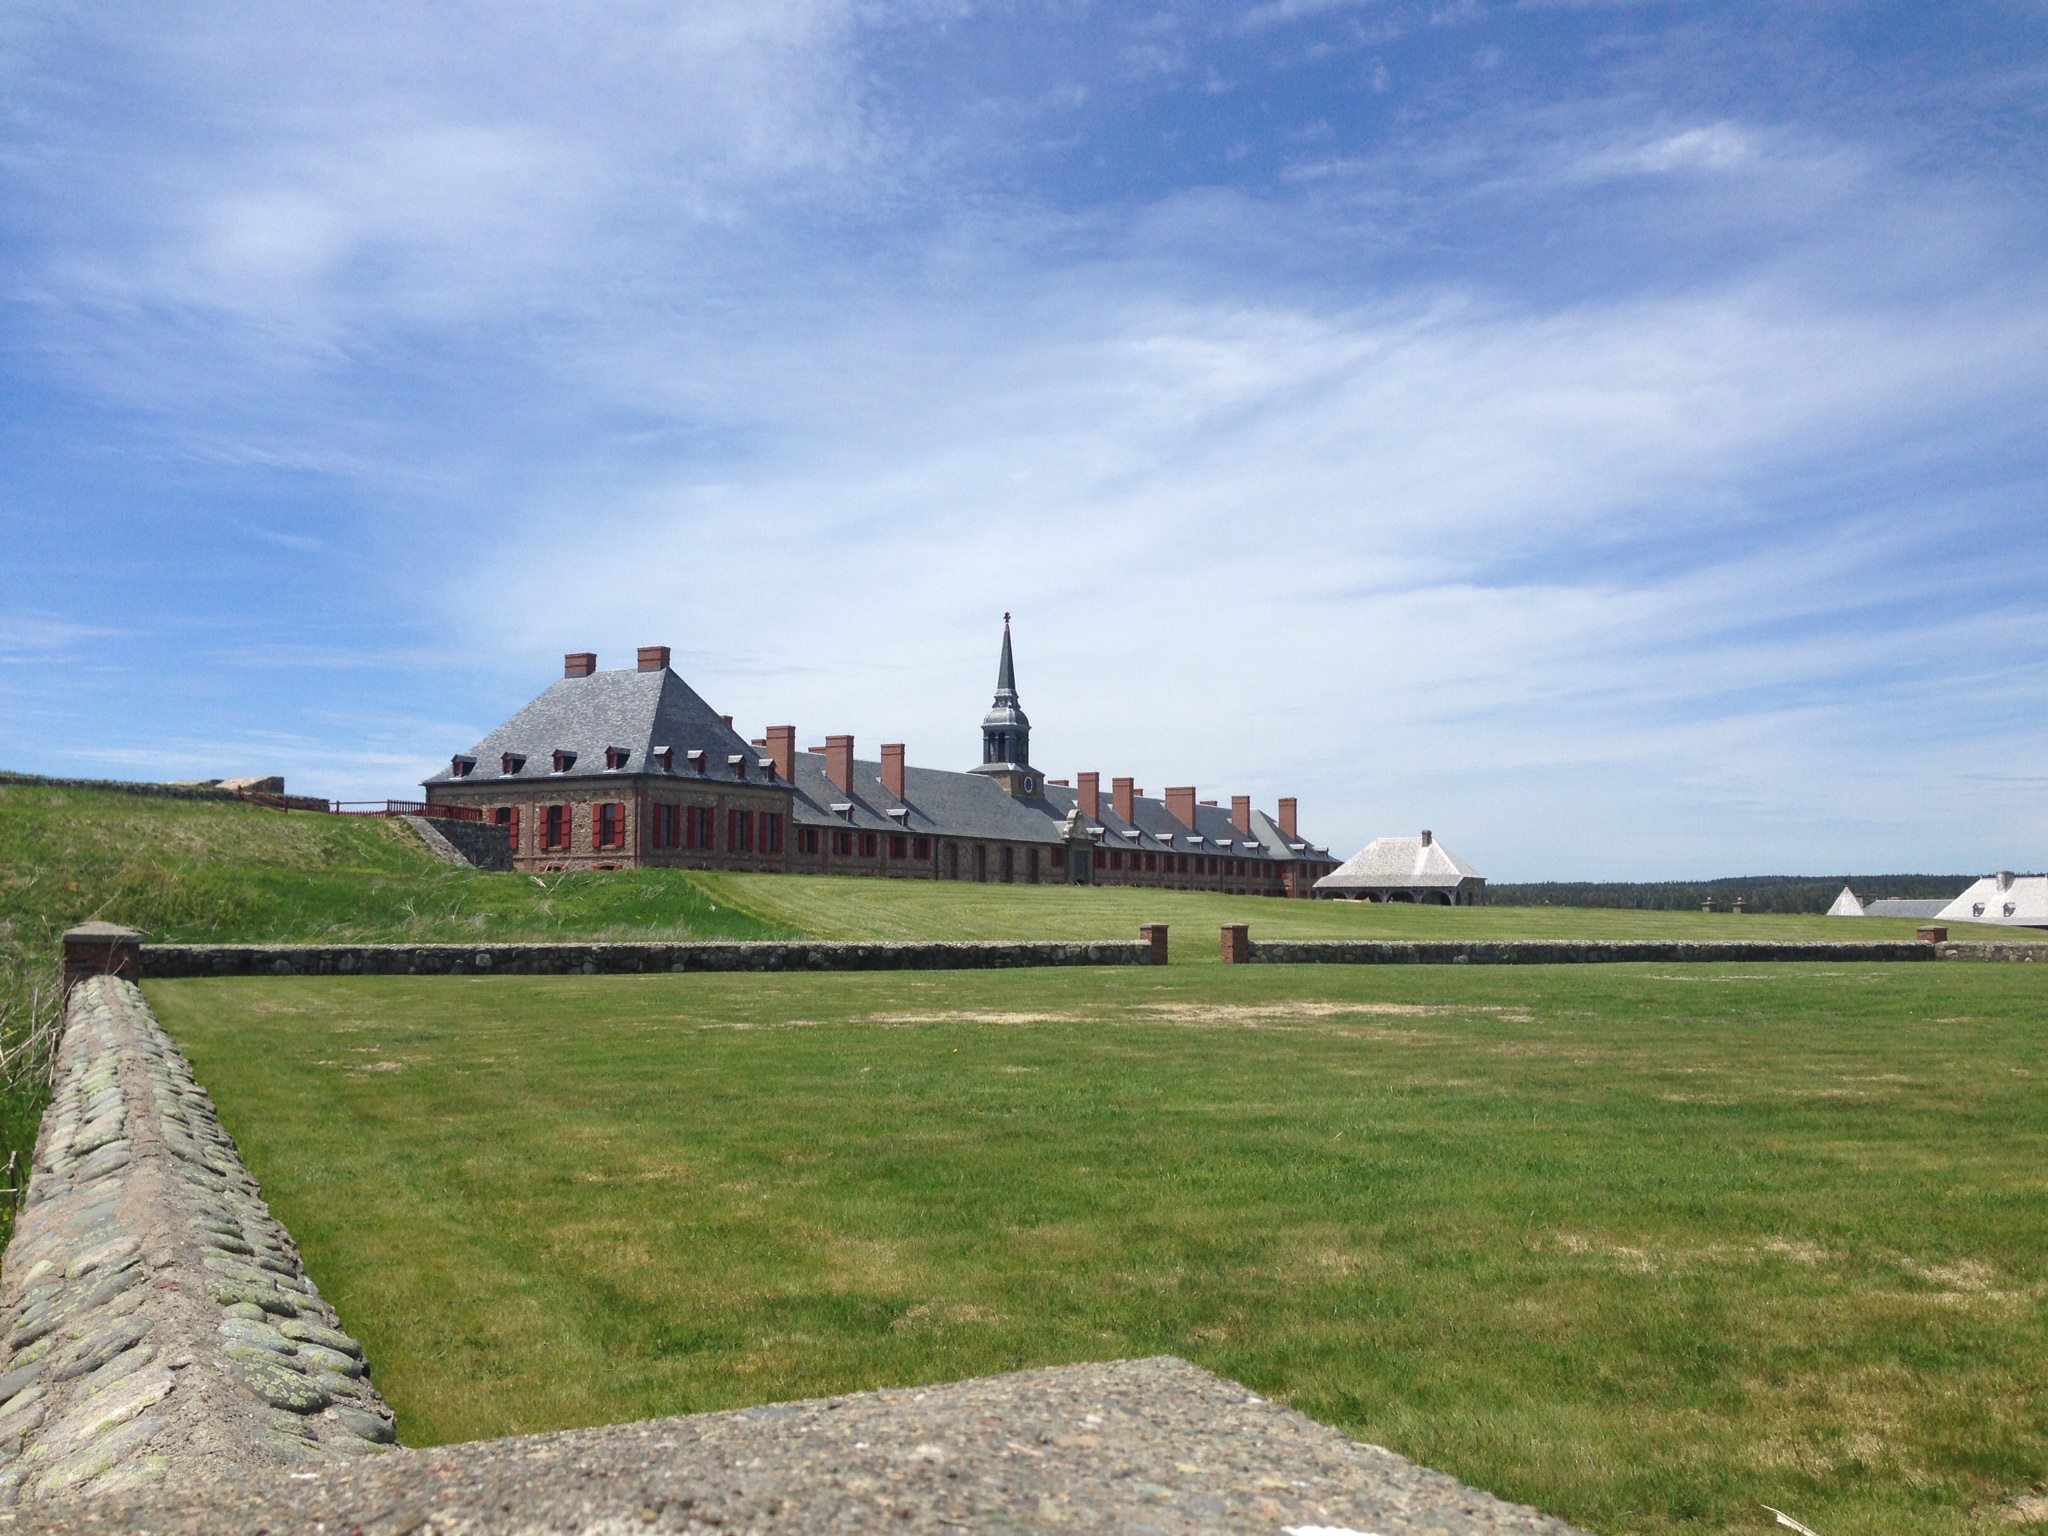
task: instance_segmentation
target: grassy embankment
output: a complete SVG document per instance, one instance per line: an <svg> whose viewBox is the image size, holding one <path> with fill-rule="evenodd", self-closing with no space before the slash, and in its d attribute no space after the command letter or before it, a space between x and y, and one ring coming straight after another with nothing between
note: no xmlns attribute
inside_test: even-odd
<svg viewBox="0 0 2048 1536"><path fill-rule="evenodd" d="M1604 1532L1761 1530L1767 1502L1834 1536L2010 1531L2040 1504L2048 1449L2048 1048L2039 1027L2045 973L2030 965L1290 969L1286 968L649 978L164 982L149 986L327 1293L365 1340L409 1441L429 1443L1164 1350L1189 1357L1345 1429Z"/></svg>
<svg viewBox="0 0 2048 1536"><path fill-rule="evenodd" d="M274 811L233 803L145 798L121 793L0 784L0 1051L0 1163L12 1152L25 1165L47 1092L41 1061L55 1017L58 935L74 923L95 918L132 925L159 939L223 939L321 942L633 936L771 937L786 930L724 904L687 878L640 873L566 877L489 876L441 865L403 823ZM0 1242L11 1224L11 1206L0 1197Z"/></svg>

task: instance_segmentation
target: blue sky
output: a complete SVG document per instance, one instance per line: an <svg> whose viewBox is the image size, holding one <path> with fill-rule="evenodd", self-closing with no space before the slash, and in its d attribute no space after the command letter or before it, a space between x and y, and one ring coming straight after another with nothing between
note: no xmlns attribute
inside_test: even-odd
<svg viewBox="0 0 2048 1536"><path fill-rule="evenodd" d="M513 5L54 5L23 0L0 23L0 767L147 778L283 771L296 789L350 798L401 794L558 674L562 651L672 644L682 673L740 724L908 742L913 762L971 765L1007 608L1039 766L1302 800L1304 828L1337 851L1425 825L1497 880L2044 866L2048 853L2048 15L2044 4L1225 3Z"/></svg>

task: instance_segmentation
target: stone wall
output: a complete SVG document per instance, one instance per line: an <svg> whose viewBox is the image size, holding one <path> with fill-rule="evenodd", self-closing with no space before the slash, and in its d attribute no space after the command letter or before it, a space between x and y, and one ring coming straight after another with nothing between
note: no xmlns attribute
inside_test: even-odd
<svg viewBox="0 0 2048 1536"><path fill-rule="evenodd" d="M402 818L436 857L450 864L494 872L510 872L514 867L505 828L494 824L407 815Z"/></svg>
<svg viewBox="0 0 2048 1536"><path fill-rule="evenodd" d="M676 972L868 971L1143 965L1161 963L1149 941L861 943L768 941L764 942L656 942L369 945L316 945L145 944L140 947L141 974L149 979L262 975L578 975Z"/></svg>
<svg viewBox="0 0 2048 1536"><path fill-rule="evenodd" d="M1951 959L2026 961L2048 958L2048 947L2024 944L1925 943L1918 941L1814 942L1725 941L1597 941L1571 940L1406 942L1331 940L1257 940L1244 943L1239 963L1292 964L1513 964L1864 961L1906 962ZM1225 961L1231 960L1232 944L1226 928Z"/></svg>
<svg viewBox="0 0 2048 1536"><path fill-rule="evenodd" d="M100 975L73 988L26 1199L8 1250L0 1297L0 1504L110 1492L165 1481L275 1474L377 1453L395 1440L392 1415L368 1379L368 1363L303 1270L296 1246L272 1215L189 1067L131 982Z"/></svg>

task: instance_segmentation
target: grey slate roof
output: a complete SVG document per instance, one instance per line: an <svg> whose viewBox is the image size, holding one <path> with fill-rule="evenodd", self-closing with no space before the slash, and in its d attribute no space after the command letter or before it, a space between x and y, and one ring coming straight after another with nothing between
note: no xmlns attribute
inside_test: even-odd
<svg viewBox="0 0 2048 1536"><path fill-rule="evenodd" d="M639 774L663 772L652 755L660 747L673 748L673 778L759 783L764 777L757 763L764 754L724 724L720 716L672 670L615 670L559 680L482 740L472 751L477 763L469 775L459 778L446 768L424 782L428 785L503 782L501 762L504 753L522 753L527 761L512 779L522 782L601 777L610 772ZM576 753L575 762L562 774L552 773L552 755L558 748ZM606 769L606 748L624 747L628 754L621 769ZM700 774L687 758L691 749L704 752L704 771ZM744 759L744 776L730 762L735 755Z"/></svg>
<svg viewBox="0 0 2048 1536"><path fill-rule="evenodd" d="M1059 844L1060 821L1066 812L1043 799L1014 800L996 780L979 774L905 766L905 796L899 800L883 786L879 761L855 759L852 792L843 791L828 777L823 756L800 751L795 759L797 796L791 816L798 825L834 826L865 830ZM851 805L850 813L833 812L834 805ZM901 819L887 815L892 808L907 812Z"/></svg>
<svg viewBox="0 0 2048 1536"><path fill-rule="evenodd" d="M1298 836L1292 841L1303 846L1296 853L1272 819L1255 809L1251 817L1252 831L1249 835L1236 829L1226 807L1197 805L1194 828L1188 828L1172 815L1161 797L1134 796L1130 821L1116 814L1111 795L1104 792L1099 801L1100 814L1093 824L1105 827L1105 836L1098 842L1103 848L1155 852L1194 853L1245 858L1291 861L1309 857L1327 857L1327 851ZM1044 793L1061 819L1078 801L1078 791L1070 786L1047 786Z"/></svg>
<svg viewBox="0 0 2048 1536"><path fill-rule="evenodd" d="M1862 915L1874 917L1929 918L1941 916L1950 903L1942 899L1880 898L1865 902Z"/></svg>
<svg viewBox="0 0 2048 1536"><path fill-rule="evenodd" d="M739 782L731 758L743 758L745 783L775 787L758 765L766 752L742 738L681 678L667 670L619 669L559 680L473 747L474 769L461 778L444 768L424 784L483 786L652 774L683 781ZM1044 784L1036 797L1018 800L987 774L906 766L902 800L884 789L878 760L854 760L851 794L830 781L822 754L800 751L795 758L791 818L796 825L1059 845L1063 821L1079 799L1074 787ZM1288 862L1329 853L1301 836L1288 840L1270 815L1254 810L1249 835L1235 829L1225 806L1198 806L1194 829L1183 826L1157 797L1136 797L1129 823L1115 814L1110 793L1102 794L1098 847L1151 852L1193 853ZM504 753L523 754L525 764L509 779L500 768ZM575 762L559 775L551 770L556 749L575 752ZM606 748L624 748L627 756L617 771L606 768ZM660 747L673 748L673 769L662 771L652 755ZM701 774L687 759L692 749L705 754ZM1014 679L1006 652L1004 674Z"/></svg>

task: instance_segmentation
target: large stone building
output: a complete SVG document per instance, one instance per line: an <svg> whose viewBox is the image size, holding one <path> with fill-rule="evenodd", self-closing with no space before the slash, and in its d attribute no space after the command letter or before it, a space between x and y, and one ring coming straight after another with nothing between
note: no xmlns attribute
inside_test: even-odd
<svg viewBox="0 0 2048 1536"><path fill-rule="evenodd" d="M1298 831L1295 800L1280 799L1273 814L1253 809L1249 795L1233 796L1228 809L1185 785L1149 798L1129 777L1113 777L1106 793L1096 772L1048 781L1031 762L1029 721L1020 705L1007 615L995 699L983 721L981 762L967 772L910 767L901 744L883 744L878 760L860 758L850 735L799 752L794 726L776 725L750 742L671 669L668 647L642 647L635 670L598 671L593 653L570 653L561 679L424 784L429 803L470 805L506 829L516 868L530 870L644 867L706 868L995 882L1101 884L1305 897L1336 862Z"/></svg>

